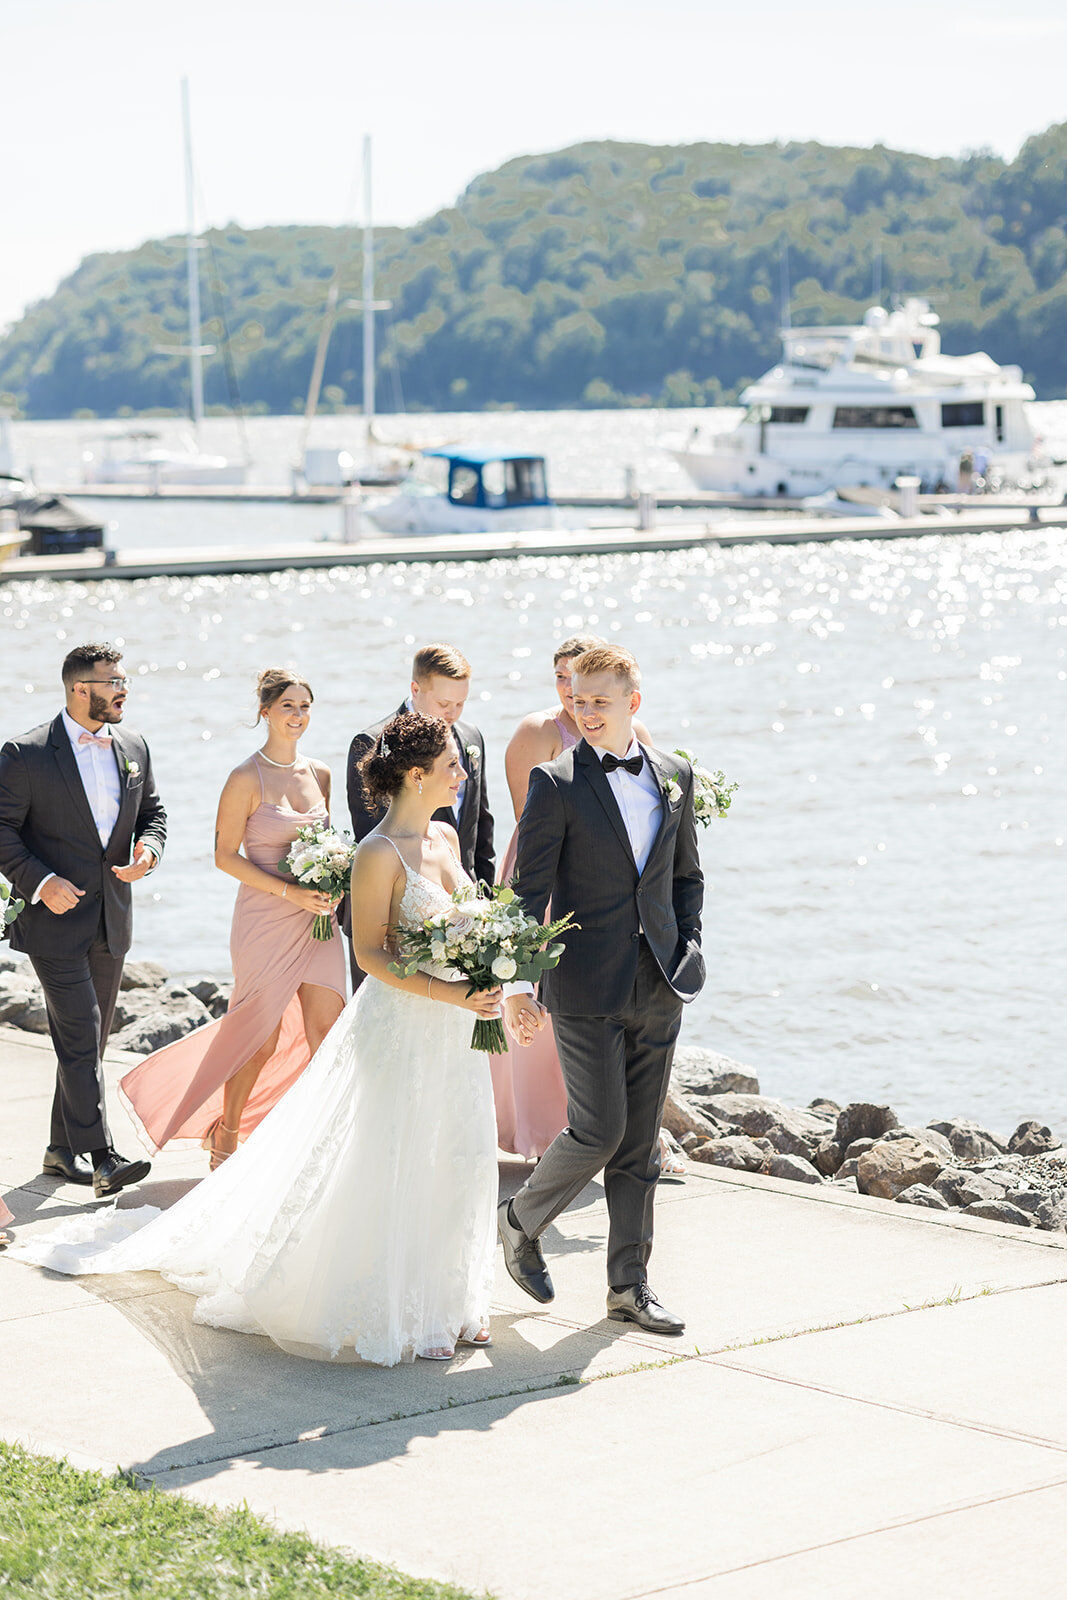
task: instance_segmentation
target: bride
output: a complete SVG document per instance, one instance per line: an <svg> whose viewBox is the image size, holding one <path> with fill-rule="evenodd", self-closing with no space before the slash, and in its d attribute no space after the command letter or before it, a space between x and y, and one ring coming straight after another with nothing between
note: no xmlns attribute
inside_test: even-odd
<svg viewBox="0 0 1067 1600"><path fill-rule="evenodd" d="M96 1211L6 1253L68 1274L155 1270L196 1299L195 1322L267 1336L288 1352L315 1359L360 1359L384 1365L422 1358L449 1360L458 1344L486 1345L496 1237L497 1172L494 1111L487 1057L470 1049L472 1017L498 1014L500 990L467 995L468 984L449 969L425 967L409 978L390 972L389 929L410 926L449 906L453 889L468 880L460 864L455 830L431 819L435 809L452 804L465 774L447 723L406 711L393 718L359 769L371 799L388 802L388 812L357 852L351 876L356 960L369 978L347 1006L300 1079L230 1159L164 1214L153 1208Z"/></svg>

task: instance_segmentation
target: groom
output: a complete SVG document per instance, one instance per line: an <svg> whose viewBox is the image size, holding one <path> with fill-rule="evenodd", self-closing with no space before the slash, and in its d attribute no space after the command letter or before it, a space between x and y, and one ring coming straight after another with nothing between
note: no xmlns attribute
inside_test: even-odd
<svg viewBox="0 0 1067 1600"><path fill-rule="evenodd" d="M487 798L484 737L478 728L462 718L470 688L471 666L461 652L449 644L430 644L419 649L414 656L409 696L396 710L352 739L347 764L347 790L354 837L358 844L381 819L385 809L372 806L366 797L357 765L376 744L386 723L396 714L408 709L445 720L452 728L466 776L453 807L440 809L434 817L456 827L463 867L475 881L493 882L495 873L494 825ZM364 975L356 964L349 940L353 993L361 985ZM346 934L350 934L350 908L345 900Z"/></svg>
<svg viewBox="0 0 1067 1600"><path fill-rule="evenodd" d="M13 949L26 952L43 988L57 1068L50 1139L42 1165L45 1174L92 1186L97 1197L112 1196L149 1173L149 1162L126 1160L113 1149L105 1113L102 1057L115 1007L125 956L132 940L132 885L160 861L166 837L166 815L155 788L147 745L138 733L119 729L129 686L119 649L90 643L70 651L61 668L66 704L54 720L4 744L0 757L0 868L27 904L8 932Z"/></svg>
<svg viewBox="0 0 1067 1600"><path fill-rule="evenodd" d="M542 979L542 993L552 1020L568 1097L568 1123L512 1201L501 1204L497 1218L507 1269L518 1285L544 1304L555 1296L538 1238L602 1167L608 1213L608 1316L658 1334L681 1334L685 1322L660 1305L646 1282L653 1231L653 1202L659 1170L659 1127L684 1003L698 994L706 976L699 943L703 882L697 853L692 770L687 762L638 744L631 724L641 702L639 669L631 653L612 645L589 649L572 663L574 717L583 736L577 746L533 771L517 838L517 885L529 914L542 920L550 898L556 916L571 910L582 931L567 934L563 959ZM545 1015L530 993L512 993L505 1003L505 1021L518 1043L529 1043Z"/></svg>

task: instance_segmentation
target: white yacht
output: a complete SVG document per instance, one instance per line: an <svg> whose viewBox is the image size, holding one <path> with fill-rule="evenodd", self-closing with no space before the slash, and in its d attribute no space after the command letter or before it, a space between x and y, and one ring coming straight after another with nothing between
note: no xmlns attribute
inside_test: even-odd
<svg viewBox="0 0 1067 1600"><path fill-rule="evenodd" d="M954 357L941 353L937 316L924 300L910 299L899 309L869 308L861 325L783 329L783 362L743 391L744 414L728 431L704 432L698 426L689 438L666 446L700 489L749 496L810 496L843 486L885 487L901 476L919 478L923 490L968 488L968 476L992 477L1004 484L1034 486L1063 464L1061 452L1043 450L1030 425L1025 404L1036 397L1017 366L1000 366L983 352Z"/></svg>

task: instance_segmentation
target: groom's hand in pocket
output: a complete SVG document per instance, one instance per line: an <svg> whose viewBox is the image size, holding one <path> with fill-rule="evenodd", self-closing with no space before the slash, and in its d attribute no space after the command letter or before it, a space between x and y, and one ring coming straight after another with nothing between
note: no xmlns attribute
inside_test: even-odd
<svg viewBox="0 0 1067 1600"><path fill-rule="evenodd" d="M548 1012L533 997L523 994L517 994L509 997L504 1003L504 1019L507 1030L516 1043L523 1046L530 1045L535 1034L544 1027Z"/></svg>

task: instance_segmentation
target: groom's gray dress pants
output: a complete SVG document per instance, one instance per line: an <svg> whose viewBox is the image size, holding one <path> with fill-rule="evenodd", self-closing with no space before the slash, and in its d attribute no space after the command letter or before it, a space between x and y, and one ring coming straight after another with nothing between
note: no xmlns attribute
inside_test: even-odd
<svg viewBox="0 0 1067 1600"><path fill-rule="evenodd" d="M667 983L642 936L635 984L627 1007L615 1016L594 1016L553 1013L552 1020L568 1097L568 1125L553 1142L512 1202L514 1216L528 1237L536 1238L602 1168L609 1220L607 1275L609 1286L619 1290L645 1281L653 1234L653 1203L660 1167L658 1134L683 1007Z"/></svg>
<svg viewBox="0 0 1067 1600"><path fill-rule="evenodd" d="M42 986L57 1063L57 1080L51 1116L50 1145L65 1146L80 1155L112 1145L105 1112L102 1055L110 1031L120 987L124 957L111 955L102 924L96 939L85 954L73 957L33 954L29 957Z"/></svg>

